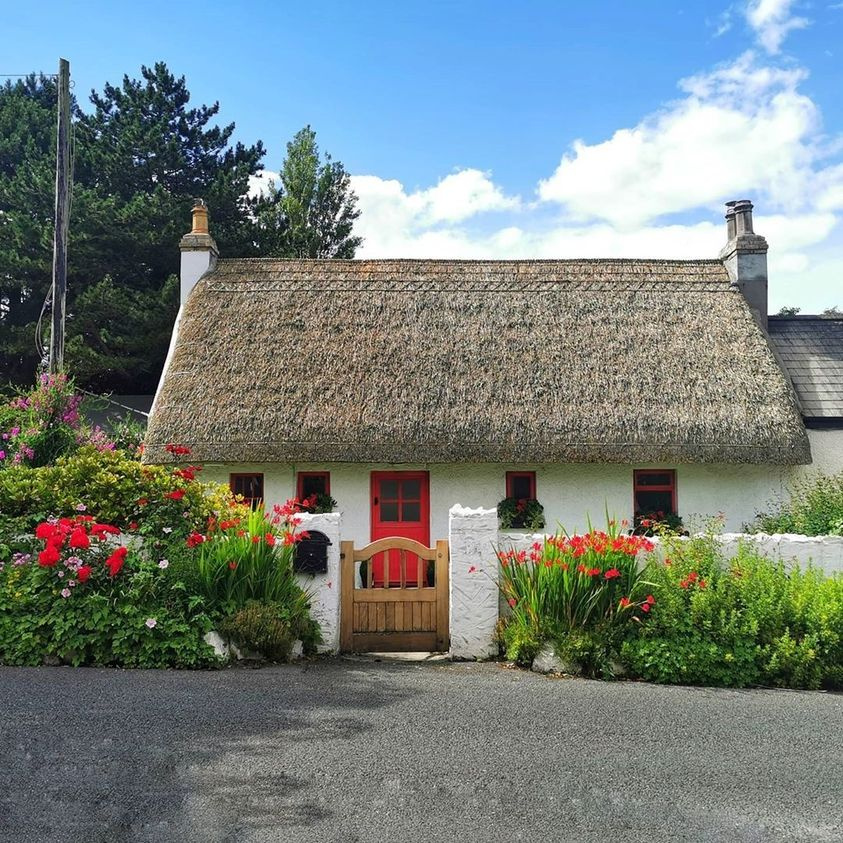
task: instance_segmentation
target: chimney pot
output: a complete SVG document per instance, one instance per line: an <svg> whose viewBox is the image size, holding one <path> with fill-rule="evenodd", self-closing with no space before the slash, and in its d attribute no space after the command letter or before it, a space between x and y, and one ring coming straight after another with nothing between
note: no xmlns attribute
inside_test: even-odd
<svg viewBox="0 0 843 843"><path fill-rule="evenodd" d="M195 198L192 210L192 227L191 234L209 234L209 219L207 206L205 201L200 198Z"/></svg>
<svg viewBox="0 0 843 843"><path fill-rule="evenodd" d="M725 217L727 224L727 242L735 238L736 234L735 207L737 201L730 201L726 203L726 212Z"/></svg>
<svg viewBox="0 0 843 843"><path fill-rule="evenodd" d="M747 200L737 200L734 204L734 210L737 236L754 233L752 215L753 205L751 201Z"/></svg>

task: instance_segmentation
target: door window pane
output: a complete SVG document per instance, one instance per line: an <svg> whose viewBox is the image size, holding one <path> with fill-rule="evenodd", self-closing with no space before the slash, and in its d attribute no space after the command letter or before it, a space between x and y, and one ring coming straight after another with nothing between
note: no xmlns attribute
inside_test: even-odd
<svg viewBox="0 0 843 843"><path fill-rule="evenodd" d="M403 504L402 521L409 522L417 522L421 520L420 502L409 502L405 501Z"/></svg>
<svg viewBox="0 0 843 843"><path fill-rule="evenodd" d="M420 500L421 492L421 482L417 479L409 479L403 481L402 495L405 500L412 500L416 501Z"/></svg>
<svg viewBox="0 0 843 843"><path fill-rule="evenodd" d="M398 511L399 507L397 501L381 501L381 510L380 515L381 521L399 521L399 515Z"/></svg>
<svg viewBox="0 0 843 843"><path fill-rule="evenodd" d="M394 500L398 500L398 492L399 484L397 480L391 479L392 480L385 479L380 482L380 494L383 499Z"/></svg>

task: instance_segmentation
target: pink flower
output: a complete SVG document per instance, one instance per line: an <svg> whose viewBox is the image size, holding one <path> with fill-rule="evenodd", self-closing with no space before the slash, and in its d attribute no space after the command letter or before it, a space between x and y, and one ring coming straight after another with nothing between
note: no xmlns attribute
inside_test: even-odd
<svg viewBox="0 0 843 843"><path fill-rule="evenodd" d="M71 596L71 592L69 588L64 588L60 593L63 598L68 598Z"/></svg>
<svg viewBox="0 0 843 843"><path fill-rule="evenodd" d="M167 559L161 559L158 563L158 567L161 569L165 569L169 567L169 563Z"/></svg>
<svg viewBox="0 0 843 843"><path fill-rule="evenodd" d="M147 618L145 622L146 627L150 629L156 628L157 624L157 620L154 618Z"/></svg>

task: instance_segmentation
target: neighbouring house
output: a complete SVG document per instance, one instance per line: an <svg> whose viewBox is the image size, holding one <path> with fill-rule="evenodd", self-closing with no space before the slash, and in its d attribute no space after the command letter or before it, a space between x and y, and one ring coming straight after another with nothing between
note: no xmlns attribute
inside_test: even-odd
<svg viewBox="0 0 843 843"><path fill-rule="evenodd" d="M808 317L767 317L767 241L753 231L752 204L744 200L727 205L727 244L718 258L694 260L295 260L219 258L203 202L194 207L193 230L182 239L181 307L149 424L145 460L169 462L168 442L189 445L206 478L230 483L237 492L270 503L315 492L332 495L342 516L342 537L361 545L383 536L402 535L428 544L446 536L450 506L493 506L504 498L540 501L549 528L583 529L588 517L600 524L606 511L620 520L656 511L689 519L724 513L728 529L738 529L800 474L843 470L843 320Z"/></svg>

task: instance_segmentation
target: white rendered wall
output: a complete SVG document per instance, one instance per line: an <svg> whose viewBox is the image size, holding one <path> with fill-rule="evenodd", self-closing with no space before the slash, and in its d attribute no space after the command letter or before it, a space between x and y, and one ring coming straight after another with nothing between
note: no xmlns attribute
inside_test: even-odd
<svg viewBox="0 0 843 843"><path fill-rule="evenodd" d="M596 527L604 524L606 508L612 518L631 519L633 504L633 466L576 464L556 465L516 465L494 464L465 465L307 464L273 464L206 465L202 479L227 483L231 472L264 472L264 492L268 505L282 502L295 494L296 471L330 471L332 496L337 500L343 523L343 539L362 545L370 542L370 475L373 470L428 470L430 477L431 513L430 542L448 537L448 511L455 503L469 508L494 507L505 495L505 475L507 470L536 470L537 496L544 506L548 530L553 531L560 525L570 532L586 530L588 516ZM804 467L712 465L655 466L650 463L639 468L669 467L677 469L677 506L688 527L700 527L704 519L724 512L726 530L738 532L773 500L785 495L789 481L806 472ZM837 446L843 432L821 432L825 435L817 440L826 465L834 466L834 454L843 459Z"/></svg>
<svg viewBox="0 0 843 843"><path fill-rule="evenodd" d="M327 573L314 575L304 574L297 575L297 580L300 586L312 595L311 606L311 615L320 625L323 640L319 648L320 652L335 653L339 651L340 637L340 565L341 517L339 513L324 514L301 514L302 522L300 529L304 531L314 530L324 533L331 543L327 549Z"/></svg>

